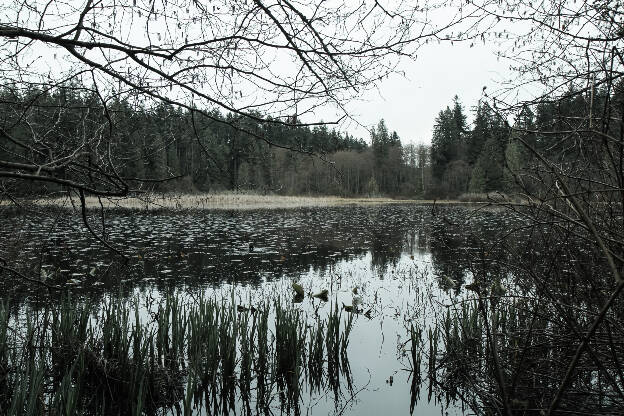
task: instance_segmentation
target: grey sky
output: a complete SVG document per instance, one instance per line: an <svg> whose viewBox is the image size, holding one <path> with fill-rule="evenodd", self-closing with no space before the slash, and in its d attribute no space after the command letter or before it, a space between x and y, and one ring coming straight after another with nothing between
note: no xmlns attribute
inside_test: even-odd
<svg viewBox="0 0 624 416"><path fill-rule="evenodd" d="M467 43L432 42L419 48L417 61L404 59L397 69L404 72L405 76L396 74L380 83L377 90L369 91L363 97L346 100L346 110L356 121L346 120L339 128L368 141L369 134L365 127L371 127L384 117L390 130L396 130L404 143L419 142L429 143L435 118L439 111L451 104L454 95L459 95L470 121L472 117L471 109L481 97L483 86L488 86L488 92L496 91L496 82L508 77L506 62L498 62L492 47L478 43L473 48ZM297 113L297 108L288 108L291 95L286 94L291 89L268 86L269 94L262 98L263 83L245 73L230 84L229 71L203 69L199 71L186 71L179 78L180 85L190 85L233 108L254 109L257 101L259 111L271 110L270 102L284 102L285 114ZM152 21L148 19L149 31L137 23L146 18L145 14L135 13L129 7L127 12L120 14L111 9L108 15L97 12L98 19L104 28L123 34L122 39L131 38L140 44L147 42L143 38L147 32L157 42L168 40L172 43L186 41L182 36L194 36L201 40L202 28L194 27L202 22L184 23L188 26L167 24L162 16ZM37 74L46 82L45 77L71 67L76 59L65 50L59 47L50 50L32 49ZM251 51L250 57L268 61L262 65L259 74L289 84L292 80L290 73L298 74L303 64L289 65L287 59L280 59L281 49L264 51L256 55ZM145 82L164 90L167 97L184 102L190 94L180 88L167 88L167 82L151 72L151 79L137 79L138 83ZM113 67L125 77L140 76L143 70L125 56L120 56ZM326 110L320 110L315 115L305 114L304 122L333 121L340 117ZM379 63L373 60L362 72L373 76L382 73L384 65L392 66L392 62L379 59ZM452 21L456 8L436 11L442 22ZM103 58L101 52L96 50L83 52L92 60L115 61L112 57ZM103 89L116 87L116 81L110 82L103 74L98 74ZM245 70L255 74L255 69L244 65L254 60L246 58L239 60ZM174 64L162 63L162 67L171 72L180 69ZM314 79L305 79L304 85L295 84L302 90L306 90L305 84L315 86ZM225 19L226 23L233 24L239 14L235 14ZM47 17L49 25L59 21L60 17ZM33 17L23 23L32 25L40 19ZM6 13L15 13L16 7L6 6ZM29 55L21 51L20 56L25 62ZM380 35L391 32L390 28L380 30ZM223 28L212 28L223 30L228 34L229 24ZM189 59L199 59L196 55L190 52ZM111 27L105 16L113 18ZM130 29L127 22L137 20ZM278 32L273 40L280 43ZM90 75L86 73L86 82L91 82ZM76 15L82 10L78 8L72 12ZM302 97L300 102L293 100L295 106L307 97ZM19 68L29 68L25 63ZM19 20L16 16L8 21ZM212 33L209 37L220 37ZM292 53L286 57L297 57ZM213 63L208 55L208 63ZM81 69L77 64L75 71ZM184 60L180 65L188 64ZM308 108L315 108L313 103Z"/></svg>
<svg viewBox="0 0 624 416"><path fill-rule="evenodd" d="M404 60L399 68L406 72L404 77L398 74L380 84L378 91L372 91L365 96L366 101L350 103L351 112L358 122L369 127L376 124L380 118L384 118L389 129L397 131L403 143L430 143L434 120L440 110L451 104L453 97L457 94L465 108L469 121L472 121L472 108L482 96L483 87L487 85L487 91L491 93L495 91L499 82L504 80L510 76L508 65L503 59L499 61L490 46L476 45L471 48L469 43L441 44L427 45L421 49L415 62ZM368 132L353 122L347 122L341 129L368 140Z"/></svg>

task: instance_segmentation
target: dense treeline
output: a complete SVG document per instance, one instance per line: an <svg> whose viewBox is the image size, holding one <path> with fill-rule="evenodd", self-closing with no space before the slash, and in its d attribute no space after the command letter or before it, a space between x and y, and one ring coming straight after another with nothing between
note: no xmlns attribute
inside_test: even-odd
<svg viewBox="0 0 624 416"><path fill-rule="evenodd" d="M431 155L432 182L429 188L432 195L453 197L465 193L484 193L493 192L534 194L538 188L545 186L540 170L544 166L535 156L537 152L543 157L563 166L571 164L583 165L586 173L599 176L605 156L599 146L610 136L615 137L620 124L612 123L611 127L597 125L604 114L618 113L622 103L621 89L617 88L609 96L603 91L591 91L583 94L573 91L552 101L541 101L531 107L525 105L516 113L511 122L505 119L486 102L479 102L475 108L472 129L467 126L466 115L458 97L454 99L452 106L440 111L436 119L432 136ZM596 128L604 130L601 137L591 130ZM594 113L594 119L586 115Z"/></svg>
<svg viewBox="0 0 624 416"><path fill-rule="evenodd" d="M575 92L555 102L541 102L532 109L527 106L519 111L511 125L485 102L479 102L474 110L472 129L468 125L466 113L458 97L454 98L452 105L440 111L435 121L430 148L423 145L403 145L397 133L390 131L383 119L372 129L369 143L323 125L310 127L298 124L297 119L261 121L260 113L244 118L214 111L202 114L181 110L165 104L149 107L119 99L103 106L98 95L76 87L58 89L53 92L33 91L24 97L5 87L0 96L0 125L9 135L0 144L0 161L6 164L37 160L38 155L22 144L33 145L43 161L53 152L55 160L78 157L85 165L97 164L98 158L111 156L115 172L103 172L104 176L118 174L134 189L152 189L160 191L199 192L230 190L246 190L287 194L380 195L411 197L456 197L464 193L513 192L526 190L533 186L527 171L536 163L526 145L562 163L579 156L565 149L553 132L570 130L569 120L577 120L589 111L589 98ZM43 183L25 189L8 179L1 184L12 193L47 193L62 189L57 184ZM597 92L594 98L595 103L605 103L605 95ZM601 114L605 109L594 103L593 114ZM593 155L589 160L599 165L600 155ZM576 135L582 135L582 129L575 123ZM42 164L41 169L51 168Z"/></svg>
<svg viewBox="0 0 624 416"><path fill-rule="evenodd" d="M441 111L436 119L432 136L431 159L434 193L455 196L469 191L478 193L494 191L504 191L511 187L511 183L506 183L504 172L506 147L509 143L510 131L504 120L497 116L488 105L479 103L476 108L474 117L473 128L469 129L466 115L457 95L452 106Z"/></svg>
<svg viewBox="0 0 624 416"><path fill-rule="evenodd" d="M188 192L200 191L243 190L289 194L321 194L362 195L366 194L411 195L422 190L426 175L424 171L427 159L425 147L402 146L397 133L389 131L383 120L372 131L370 145L361 140L322 125L310 127L298 124L295 116L285 122L274 120L260 123L261 113L244 118L214 111L202 114L185 111L163 104L152 107L134 104L127 100L119 100L102 105L97 93L85 93L79 88L62 88L54 92L32 91L25 97L5 88L0 95L0 124L11 137L0 144L0 160L18 163L38 158L19 143L33 144L43 155L53 151L55 159L74 156L77 148L81 162L88 165L110 152L116 172L107 172L111 175L117 174L135 188ZM27 190L13 187L12 192L44 193L61 189L56 185L45 184ZM11 187L10 179L4 185Z"/></svg>

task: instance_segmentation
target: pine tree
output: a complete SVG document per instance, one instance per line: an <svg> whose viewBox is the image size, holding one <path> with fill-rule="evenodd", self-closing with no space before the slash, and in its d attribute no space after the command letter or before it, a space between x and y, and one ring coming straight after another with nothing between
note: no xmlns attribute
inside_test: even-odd
<svg viewBox="0 0 624 416"><path fill-rule="evenodd" d="M474 127L471 132L467 135L467 160L469 164L474 165L477 161L485 143L492 134L491 121L492 115L490 107L486 104L479 104L476 110L476 114L474 122Z"/></svg>
<svg viewBox="0 0 624 416"><path fill-rule="evenodd" d="M453 141L452 130L453 119L452 112L448 106L445 110L440 111L435 121L433 134L432 136L431 159L433 175L437 180L441 180L447 165L454 159L455 153L455 147Z"/></svg>
<svg viewBox="0 0 624 416"><path fill-rule="evenodd" d="M455 151L454 160L466 160L465 154L466 150L466 139L468 128L466 120L467 119L458 96L456 94L452 101L454 103L452 112L453 116L453 124L452 139L455 146Z"/></svg>
<svg viewBox="0 0 624 416"><path fill-rule="evenodd" d="M435 177L441 190L443 189L447 192L456 193L465 191L465 189L459 189L465 181L461 181L457 180L457 173L464 170L463 166L466 152L466 140L467 132L466 117L458 97L455 96L453 102L453 108L447 107L445 110L441 111L435 121L434 129L432 138L431 157L431 162L434 179ZM453 170L445 174L451 165ZM451 185L449 178L453 178ZM446 177L448 183L444 183ZM461 161L463 163L453 163Z"/></svg>
<svg viewBox="0 0 624 416"><path fill-rule="evenodd" d="M503 181L503 176L504 156L501 150L499 140L494 136L490 136L484 145L483 149L475 167L476 175L473 171L476 183L480 184L481 182L480 176L482 174L485 180L483 191L488 192L497 190L501 190L504 188Z"/></svg>

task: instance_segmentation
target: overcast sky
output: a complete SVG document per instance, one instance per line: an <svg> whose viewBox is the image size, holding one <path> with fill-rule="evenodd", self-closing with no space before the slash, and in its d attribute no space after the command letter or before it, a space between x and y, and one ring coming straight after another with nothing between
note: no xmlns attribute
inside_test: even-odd
<svg viewBox="0 0 624 416"><path fill-rule="evenodd" d="M479 43L471 48L469 42L451 44L447 42L439 44L433 42L419 48L416 61L404 59L397 69L404 72L404 76L397 73L381 83L377 90L367 92L360 100L353 99L347 105L347 111L356 121L346 121L340 125L340 129L368 141L371 137L367 129L375 125L382 117L391 131L396 131L404 144L411 143L430 143L432 130L436 116L442 109L451 104L454 96L458 95L464 107L470 123L472 119L472 110L482 95L483 87L487 85L487 90L491 95L497 88L497 83L510 77L506 62L497 60L494 47L489 43L485 46ZM34 61L42 75L53 73L64 66L61 54L65 55L68 62L74 62L74 58L62 47L48 50L34 49ZM326 110L322 110L313 115L309 113L303 121L308 122L318 122L320 118L326 122L334 121L341 116ZM216 88L226 97L235 98L239 96L232 90L227 88L221 90L222 82L215 80ZM159 22L152 22L149 30L160 37L160 33L165 31ZM457 11L453 10L444 11L448 20ZM274 63L282 72L285 68L281 63ZM89 55L92 59L100 52L96 50ZM144 29L138 25L137 32L140 36ZM208 89L207 94L213 96L215 92ZM389 63L379 62L380 68ZM168 90L167 97L176 93ZM206 84L208 88L212 84L209 80ZM294 66L295 70L300 66Z"/></svg>
<svg viewBox="0 0 624 416"><path fill-rule="evenodd" d="M420 51L416 62L404 60L399 68L405 72L405 76L395 75L381 84L378 92L372 91L365 96L366 102L351 102L350 111L359 122L368 127L377 123L380 118L384 118L389 129L397 132L403 143L430 143L434 121L439 111L452 104L452 100L455 95L459 96L470 122L472 121L472 109L481 97L484 85L490 93L496 91L499 82L509 77L508 63L502 60L499 61L490 47L476 45L470 49L470 43L456 43L452 45L443 43L424 46ZM352 122L343 124L342 129L358 137L369 140L369 132Z"/></svg>

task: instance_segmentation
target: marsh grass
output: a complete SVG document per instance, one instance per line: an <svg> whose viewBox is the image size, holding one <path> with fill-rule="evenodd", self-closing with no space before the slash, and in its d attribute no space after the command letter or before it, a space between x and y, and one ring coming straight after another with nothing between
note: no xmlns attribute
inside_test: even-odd
<svg viewBox="0 0 624 416"><path fill-rule="evenodd" d="M327 320L316 317L311 318L291 304L279 300L258 305L257 309L240 312L233 299L201 298L193 304L183 304L178 296L168 295L150 312L141 310L138 300L125 302L110 300L99 311L68 298L42 312L28 314L19 328L12 328L7 305L0 306L0 410L6 415L129 414L154 414L168 408L179 414L192 414L201 409L213 414L226 414L233 411L245 414L269 414L277 405L284 413L299 414L303 390L319 391L329 386L334 390L341 382L336 366L341 365L343 376L350 380L347 355L348 337L353 322L351 316L342 323L336 306ZM331 354L324 355L324 345L331 345Z"/></svg>
<svg viewBox="0 0 624 416"><path fill-rule="evenodd" d="M420 396L420 390L422 382L422 374L421 370L422 362L422 349L423 345L422 332L423 332L421 328L415 329L414 324L411 322L409 331L410 353L411 378L410 391L410 414L412 414Z"/></svg>
<svg viewBox="0 0 624 416"><path fill-rule="evenodd" d="M305 321L300 311L286 307L278 300L275 304L276 323L275 326L275 350L276 354L274 371L278 389L285 398L281 400L283 409L289 414L294 407L296 410L300 397L300 387L299 383L302 373L302 368L305 362L305 343L307 335L307 330Z"/></svg>
<svg viewBox="0 0 624 416"><path fill-rule="evenodd" d="M543 301L522 297L487 296L473 300L467 299L452 307L428 330L429 354L427 376L433 386L442 387L439 391L452 400L460 399L477 413L502 414L506 407L513 414L538 414L548 407L560 386L560 382L577 345L574 336L565 326L566 318L559 311L551 310ZM621 332L615 333L608 326L599 332L591 346L591 351L578 368L576 382L571 385L561 404L562 411L572 414L621 414L624 395L621 389L622 372L617 354L622 343ZM411 328L412 345L422 342L417 331ZM418 365L413 365L413 390L418 377ZM614 314L609 317L614 322L619 322L618 316ZM412 391L413 400L419 396L417 389ZM575 308L576 313L583 314L582 308ZM418 363L419 357L412 356L412 361Z"/></svg>
<svg viewBox="0 0 624 416"><path fill-rule="evenodd" d="M458 196L457 199L459 202L472 203L492 203L501 204L512 203L519 204L526 203L525 199L518 195L512 195L499 192L491 192L489 193L464 193Z"/></svg>
<svg viewBox="0 0 624 416"><path fill-rule="evenodd" d="M10 352L9 347L9 315L5 304L0 302L0 412L6 411L5 406L9 401L11 394L8 379L10 369L9 366L9 356Z"/></svg>
<svg viewBox="0 0 624 416"><path fill-rule="evenodd" d="M138 210L156 212L162 211L166 212L184 210L246 210L269 209L287 209L307 207L326 207L350 205L372 205L406 203L433 203L433 200L394 199L381 197L363 198L346 198L335 196L300 196L266 195L243 193L220 193L216 194L145 194L133 197L99 199L95 197L86 197L85 202L88 209L99 209L103 207L109 209ZM79 206L79 201L73 201L67 197L35 199L31 202L37 206L61 208L75 208ZM457 203L462 201L438 200L437 204Z"/></svg>

